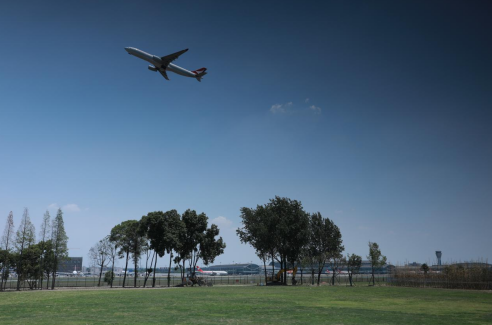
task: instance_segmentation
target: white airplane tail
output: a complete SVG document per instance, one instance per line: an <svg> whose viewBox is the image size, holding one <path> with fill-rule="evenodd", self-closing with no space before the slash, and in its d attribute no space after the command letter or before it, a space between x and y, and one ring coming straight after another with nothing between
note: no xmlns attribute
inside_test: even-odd
<svg viewBox="0 0 492 325"><path fill-rule="evenodd" d="M201 82L201 78L208 73L206 73L207 68L200 68L200 69L193 71L192 71L195 75L196 79L200 82Z"/></svg>

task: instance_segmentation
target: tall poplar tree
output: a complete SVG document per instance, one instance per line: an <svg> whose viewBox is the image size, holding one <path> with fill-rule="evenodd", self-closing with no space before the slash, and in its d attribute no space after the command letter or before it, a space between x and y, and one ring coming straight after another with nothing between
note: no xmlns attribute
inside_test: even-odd
<svg viewBox="0 0 492 325"><path fill-rule="evenodd" d="M39 240L40 240L39 244L41 251L40 266L41 272L40 284L41 290L43 287L43 278L44 280L43 272L45 268L45 264L47 252L48 245L47 242L50 238L51 232L51 218L49 212L50 211L46 211L43 217L43 220L41 225L41 229L39 235Z"/></svg>
<svg viewBox="0 0 492 325"><path fill-rule="evenodd" d="M23 280L21 274L23 274L24 255L24 251L28 248L35 243L35 229L33 225L30 220L28 208L25 208L24 211L19 228L17 231L15 241L16 249L18 253L17 270L18 277L17 282L17 290L20 291L20 285Z"/></svg>
<svg viewBox="0 0 492 325"><path fill-rule="evenodd" d="M4 230L4 234L2 238L1 247L3 256L2 259L3 263L2 264L2 270L0 287L0 291L4 291L9 273L11 255L10 253L12 249L13 243L14 226L13 215L12 210L8 216L6 225Z"/></svg>
<svg viewBox="0 0 492 325"><path fill-rule="evenodd" d="M52 282L51 289L53 290L55 286L56 274L57 269L60 262L68 257L68 247L67 249L68 237L65 231L63 217L63 213L61 209L58 209L57 214L53 222L52 227L52 234L53 259L52 278Z"/></svg>
<svg viewBox="0 0 492 325"><path fill-rule="evenodd" d="M386 256L382 255L381 251L378 244L374 242L369 242L368 247L369 245L369 255L366 256L369 260L371 264L371 270L373 286L375 285L375 271L379 269L386 264L387 259Z"/></svg>

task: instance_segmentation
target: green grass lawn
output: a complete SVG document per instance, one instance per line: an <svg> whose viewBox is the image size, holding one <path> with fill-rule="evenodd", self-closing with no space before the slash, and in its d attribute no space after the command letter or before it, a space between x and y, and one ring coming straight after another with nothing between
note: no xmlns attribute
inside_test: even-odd
<svg viewBox="0 0 492 325"><path fill-rule="evenodd" d="M315 287L285 287L217 286L162 289L126 289L108 290L38 291L10 292L0 293L0 324L94 324L99 323L122 324L215 324L219 323L232 324L422 324L481 324L492 323L492 293L488 292L388 287L333 287L329 286Z"/></svg>

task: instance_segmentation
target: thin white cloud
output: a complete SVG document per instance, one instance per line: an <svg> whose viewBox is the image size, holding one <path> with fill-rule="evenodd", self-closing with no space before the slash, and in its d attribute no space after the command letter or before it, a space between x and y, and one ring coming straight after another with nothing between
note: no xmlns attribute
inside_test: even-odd
<svg viewBox="0 0 492 325"><path fill-rule="evenodd" d="M310 99L311 98L306 98L305 101L305 103L308 103Z"/></svg>
<svg viewBox="0 0 492 325"><path fill-rule="evenodd" d="M232 221L223 216L219 216L211 220L211 223L215 224L220 227L219 228L219 229L224 228L228 228L232 225Z"/></svg>
<svg viewBox="0 0 492 325"><path fill-rule="evenodd" d="M321 114L321 108L314 105L312 105L308 108L316 114Z"/></svg>
<svg viewBox="0 0 492 325"><path fill-rule="evenodd" d="M275 104L271 106L270 111L270 112L274 114L281 113L279 114L285 113L285 109L284 109L282 104Z"/></svg>
<svg viewBox="0 0 492 325"><path fill-rule="evenodd" d="M57 204L55 203L50 204L47 208L48 209L53 209L57 210L59 208Z"/></svg>
<svg viewBox="0 0 492 325"><path fill-rule="evenodd" d="M80 207L76 204L67 204L62 207L63 212L64 211L69 212L79 212L81 211Z"/></svg>
<svg viewBox="0 0 492 325"><path fill-rule="evenodd" d="M271 106L270 111L273 114L278 114L276 113L283 114L287 112L289 108L293 106L293 102L287 102L289 103L281 104L275 104Z"/></svg>

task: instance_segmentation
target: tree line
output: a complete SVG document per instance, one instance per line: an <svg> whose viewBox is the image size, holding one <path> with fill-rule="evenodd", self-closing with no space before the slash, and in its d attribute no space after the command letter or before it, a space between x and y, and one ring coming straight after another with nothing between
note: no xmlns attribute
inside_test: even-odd
<svg viewBox="0 0 492 325"><path fill-rule="evenodd" d="M314 285L315 274L317 274L317 282L319 286L322 271L328 264L333 271L331 280L334 285L337 274L336 270L343 265L347 266L350 282L352 286L352 275L361 268L362 258L355 254L343 256L344 247L340 230L331 219L322 217L321 212L309 213L304 210L300 201L277 196L266 204L259 205L255 208L241 207L242 228L237 229L237 233L242 243L249 243L255 250L258 257L263 261L264 269L265 283L268 283L267 269L266 262L271 260L272 280L275 270L274 266L275 262L279 263L282 270L293 269L309 270ZM368 259L371 263L372 279L374 285L374 273L386 263L386 257L382 255L378 245L370 242ZM286 272L282 272L280 282L287 285ZM297 281L293 273L292 282L295 285Z"/></svg>
<svg viewBox="0 0 492 325"><path fill-rule="evenodd" d="M203 264L207 265L214 262L215 258L223 253L226 245L221 237L216 238L219 234L219 228L214 223L208 228L208 216L203 212L199 214L194 210L187 209L181 216L176 210L150 212L139 220L127 220L113 227L110 234L94 245L89 252L89 257L93 264L100 268L98 285L101 285L102 274L105 266L111 265L111 270L105 274L105 280L112 288L114 276L114 264L117 257L125 260L125 269L122 286L125 287L128 270L128 265L131 261L134 266L134 287L137 287L138 264L145 257L145 275L143 287L145 287L150 276L152 273L152 287L155 287L156 277L157 257L163 258L167 254L169 258L168 278L168 286L170 286L170 270L173 261L180 270L182 279L185 275L187 265L193 278L195 278L195 272L198 261L202 260Z"/></svg>
<svg viewBox="0 0 492 325"><path fill-rule="evenodd" d="M7 281L11 275L11 271L14 271L17 276L16 290L20 290L22 282L26 282L30 289L43 288L43 279L46 278L46 289L54 289L56 276L57 267L61 261L68 257L68 250L67 246L68 238L64 229L63 212L59 208L56 215L52 220L48 210L44 215L39 234L39 239L37 242L35 228L30 219L29 210L25 207L17 232L14 228L14 219L12 211L9 213L3 235L1 239L0 254L0 291L6 291Z"/></svg>

